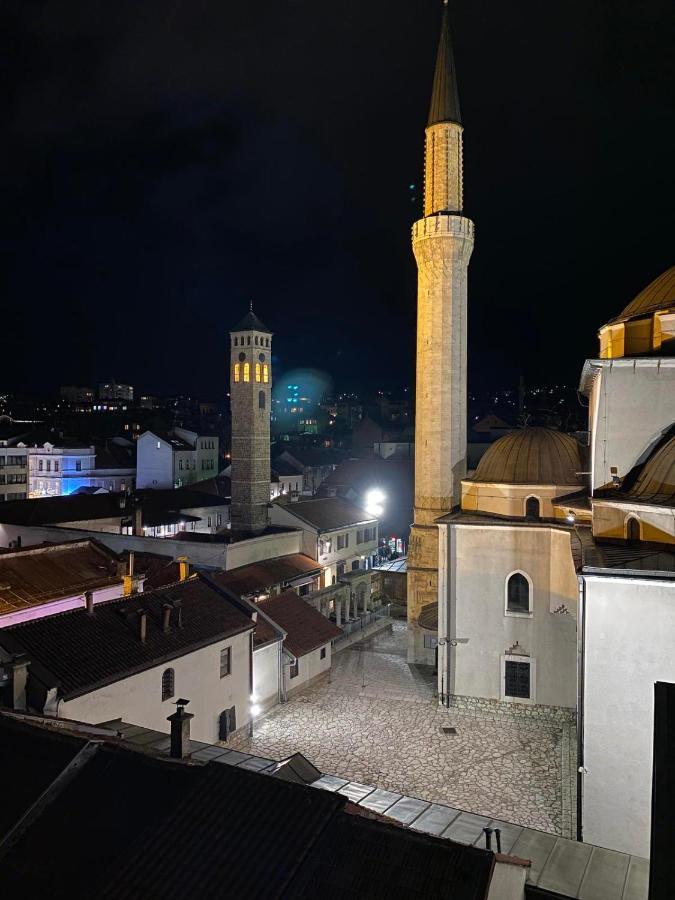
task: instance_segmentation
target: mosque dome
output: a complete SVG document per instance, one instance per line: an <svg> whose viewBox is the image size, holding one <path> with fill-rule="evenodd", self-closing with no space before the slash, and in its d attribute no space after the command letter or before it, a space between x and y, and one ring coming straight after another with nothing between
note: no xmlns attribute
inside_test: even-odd
<svg viewBox="0 0 675 900"><path fill-rule="evenodd" d="M649 315L659 311L675 307L675 265L661 274L642 290L626 307L619 316L611 320L608 324L623 322Z"/></svg>
<svg viewBox="0 0 675 900"><path fill-rule="evenodd" d="M508 434L500 438L489 448L480 461L472 481L506 484L582 485L580 450L578 442L567 434L544 427L528 427Z"/></svg>
<svg viewBox="0 0 675 900"><path fill-rule="evenodd" d="M669 505L675 502L675 427L670 434L655 450L640 469L631 486L626 489L625 494L643 502L667 503Z"/></svg>
<svg viewBox="0 0 675 900"><path fill-rule="evenodd" d="M626 307L620 315L611 320L599 330L600 348L600 357L610 359L651 355L671 356L675 354L675 265L664 272L641 291Z"/></svg>

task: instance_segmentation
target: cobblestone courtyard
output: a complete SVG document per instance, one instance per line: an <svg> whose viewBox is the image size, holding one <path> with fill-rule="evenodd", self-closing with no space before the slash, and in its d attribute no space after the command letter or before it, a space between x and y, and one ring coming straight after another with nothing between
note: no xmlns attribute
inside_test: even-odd
<svg viewBox="0 0 675 900"><path fill-rule="evenodd" d="M538 829L568 835L572 826L570 783L574 760L566 761L574 735L555 725L504 718L478 718L468 713L440 708L434 695L435 679L430 671L409 666L406 660L406 626L400 623L335 655L331 679L304 691L256 722L254 738L244 744L255 754L281 759L299 750L323 772ZM441 726L455 726L457 735L443 735Z"/></svg>

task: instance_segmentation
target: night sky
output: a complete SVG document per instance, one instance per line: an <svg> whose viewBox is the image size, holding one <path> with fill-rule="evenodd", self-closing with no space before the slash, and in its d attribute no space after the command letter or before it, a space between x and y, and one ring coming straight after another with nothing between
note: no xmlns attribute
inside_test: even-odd
<svg viewBox="0 0 675 900"><path fill-rule="evenodd" d="M0 304L0 389L56 391L63 382L89 384L114 377L152 393L189 393L215 400L226 391L228 332L254 299L256 312L275 332L276 373L298 366L326 368L340 388L400 387L413 381L416 273L410 246L410 225L421 213L421 190L413 203L409 184L421 185L423 141L441 13L439 0L274 0L133 0L30 3L5 2L0 18L4 126L1 146L3 283ZM596 352L595 330L675 259L672 0L594 2L453 0L451 10L464 125L466 213L477 223L476 248L470 265L470 384L510 387L522 372L530 382L576 381L584 358Z"/></svg>

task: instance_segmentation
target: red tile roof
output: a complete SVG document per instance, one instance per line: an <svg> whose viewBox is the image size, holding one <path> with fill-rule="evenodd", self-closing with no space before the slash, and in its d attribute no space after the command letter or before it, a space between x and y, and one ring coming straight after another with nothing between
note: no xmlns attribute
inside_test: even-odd
<svg viewBox="0 0 675 900"><path fill-rule="evenodd" d="M290 554L284 556L255 563L224 572L213 573L211 577L220 586L225 588L242 597L259 592L263 592L276 585L284 584L302 576L321 572L322 567L318 562L303 554Z"/></svg>
<svg viewBox="0 0 675 900"><path fill-rule="evenodd" d="M259 602L258 606L278 625L288 633L283 645L296 657L303 656L343 635L342 630L335 625L301 598L291 589L280 594Z"/></svg>

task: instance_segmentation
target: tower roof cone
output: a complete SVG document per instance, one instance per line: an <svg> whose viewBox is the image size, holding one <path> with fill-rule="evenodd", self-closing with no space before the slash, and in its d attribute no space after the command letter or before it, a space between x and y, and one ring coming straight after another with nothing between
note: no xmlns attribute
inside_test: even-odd
<svg viewBox="0 0 675 900"><path fill-rule="evenodd" d="M272 334L272 332L257 316L253 311L253 304L251 301L249 310L246 315L242 318L233 330L234 331L255 331Z"/></svg>
<svg viewBox="0 0 675 900"><path fill-rule="evenodd" d="M448 0L444 0L441 31L437 55L430 108L429 113L428 126L447 121L461 124L461 117L454 58L451 39L448 6Z"/></svg>

